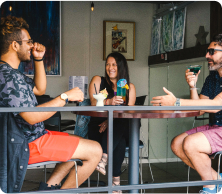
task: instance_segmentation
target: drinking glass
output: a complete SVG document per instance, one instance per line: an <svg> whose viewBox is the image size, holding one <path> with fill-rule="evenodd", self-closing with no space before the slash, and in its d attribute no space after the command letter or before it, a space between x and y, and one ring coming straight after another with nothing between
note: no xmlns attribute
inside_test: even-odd
<svg viewBox="0 0 222 194"><path fill-rule="evenodd" d="M103 102L105 98L106 100L106 97L101 93L98 94L93 94L93 96L97 101L96 106L104 106L104 102Z"/></svg>
<svg viewBox="0 0 222 194"><path fill-rule="evenodd" d="M118 87L117 88L117 96L122 96L123 102L124 100L123 105L126 105L126 88Z"/></svg>
<svg viewBox="0 0 222 194"><path fill-rule="evenodd" d="M189 68L190 72L193 72L195 76L196 76L196 75L199 71L201 69L202 65L190 65L189 67L188 65L188 70ZM200 88L196 88L196 82L194 82L194 88L190 88L190 90L194 89L198 89Z"/></svg>

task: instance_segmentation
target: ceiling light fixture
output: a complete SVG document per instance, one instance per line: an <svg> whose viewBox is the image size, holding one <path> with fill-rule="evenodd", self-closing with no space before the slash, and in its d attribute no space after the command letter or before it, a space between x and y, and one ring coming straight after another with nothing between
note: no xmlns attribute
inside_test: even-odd
<svg viewBox="0 0 222 194"><path fill-rule="evenodd" d="M12 7L12 3L10 1L9 6L9 11L11 12L13 8Z"/></svg>
<svg viewBox="0 0 222 194"><path fill-rule="evenodd" d="M91 6L91 11L94 11L94 3L92 1Z"/></svg>

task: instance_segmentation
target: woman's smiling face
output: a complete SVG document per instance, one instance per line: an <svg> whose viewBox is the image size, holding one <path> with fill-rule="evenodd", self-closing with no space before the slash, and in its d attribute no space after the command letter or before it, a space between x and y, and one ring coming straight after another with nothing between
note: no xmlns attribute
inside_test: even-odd
<svg viewBox="0 0 222 194"><path fill-rule="evenodd" d="M107 60L106 67L106 72L110 79L116 79L118 74L118 70L116 61L113 57L109 57Z"/></svg>

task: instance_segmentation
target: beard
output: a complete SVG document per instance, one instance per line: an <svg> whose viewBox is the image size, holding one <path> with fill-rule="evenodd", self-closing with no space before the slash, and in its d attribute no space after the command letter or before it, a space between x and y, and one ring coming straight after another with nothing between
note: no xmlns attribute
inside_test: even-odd
<svg viewBox="0 0 222 194"><path fill-rule="evenodd" d="M31 61L31 57L30 57L29 53L22 48L21 49L17 51L17 55L20 61L23 62L30 62Z"/></svg>
<svg viewBox="0 0 222 194"><path fill-rule="evenodd" d="M208 69L211 71L216 71L222 67L222 56L219 60L215 61L211 59L207 58L208 64ZM213 62L211 64L208 62Z"/></svg>

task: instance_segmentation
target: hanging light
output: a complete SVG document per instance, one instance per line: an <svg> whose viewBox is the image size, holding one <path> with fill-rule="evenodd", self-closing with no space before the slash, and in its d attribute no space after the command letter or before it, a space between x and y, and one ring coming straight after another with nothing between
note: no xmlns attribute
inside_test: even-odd
<svg viewBox="0 0 222 194"><path fill-rule="evenodd" d="M12 10L12 3L10 1L9 8L10 13Z"/></svg>
<svg viewBox="0 0 222 194"><path fill-rule="evenodd" d="M94 11L94 3L92 1L91 6L91 11Z"/></svg>

